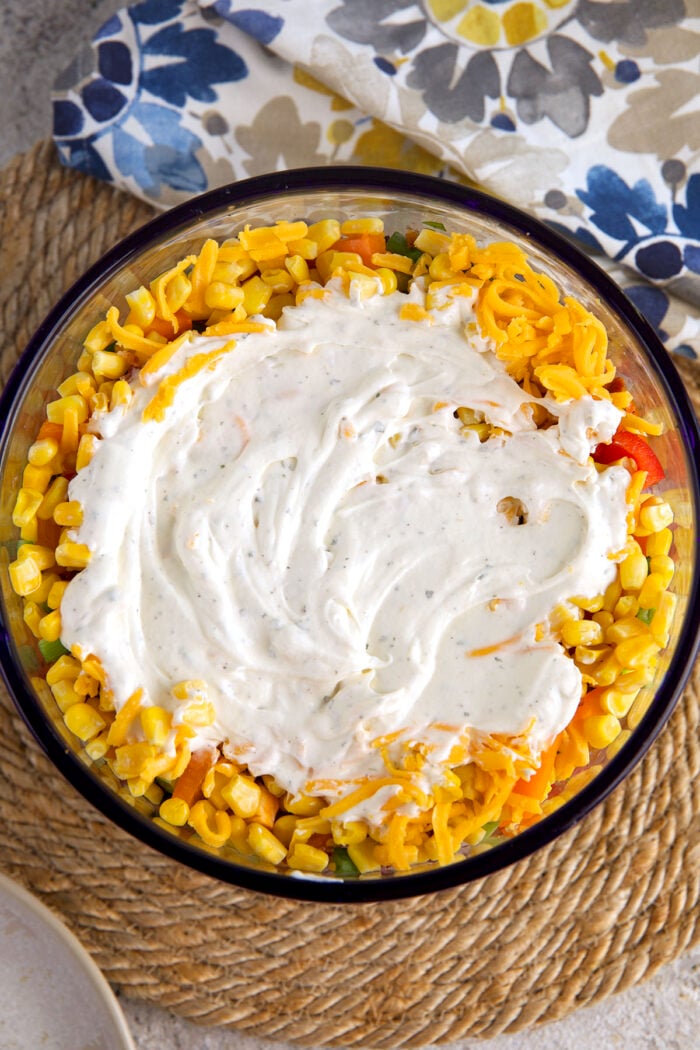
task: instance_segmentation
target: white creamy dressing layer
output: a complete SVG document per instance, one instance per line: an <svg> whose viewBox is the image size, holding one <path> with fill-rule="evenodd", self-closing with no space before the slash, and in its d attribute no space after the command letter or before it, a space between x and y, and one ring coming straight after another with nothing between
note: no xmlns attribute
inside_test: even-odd
<svg viewBox="0 0 700 1050"><path fill-rule="evenodd" d="M612 553L625 545L627 471L615 467L599 473L586 460L593 445L612 436L621 415L608 401L544 402L559 424L537 431L525 406L531 402L477 335L470 298L461 296L432 311L432 324L398 318L406 301L426 302L419 286L410 293L353 301L337 288L286 311L275 330L241 335L215 366L181 384L162 422L141 419L163 376L174 374L193 354L227 345L227 340L193 336L146 388L135 381L132 406L95 417L93 426L102 437L91 463L70 483L69 498L81 502L85 519L73 537L93 551L90 564L70 582L62 602L63 643L100 656L118 707L140 686L147 701L178 711L171 687L187 678L205 680L216 711L215 724L198 731L200 741L229 742L256 775L270 772L293 793L317 778L348 780L385 771L373 739L400 731L391 753L410 740L432 745L424 785L438 782L455 736L469 727L487 733L530 734L535 752L569 722L580 698L581 675L558 643L534 634L557 604L576 595L595 596L615 577ZM457 406L469 406L509 433L481 443L454 417ZM514 525L498 505L510 496L526 508L526 523ZM383 794L346 815L377 820Z"/></svg>

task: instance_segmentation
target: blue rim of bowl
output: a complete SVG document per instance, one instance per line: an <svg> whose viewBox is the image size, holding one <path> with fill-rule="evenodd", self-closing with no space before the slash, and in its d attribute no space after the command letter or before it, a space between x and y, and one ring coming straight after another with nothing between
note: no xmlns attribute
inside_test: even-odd
<svg viewBox="0 0 700 1050"><path fill-rule="evenodd" d="M684 624L668 669L643 720L630 739L591 782L566 804L517 836L465 860L426 871L367 877L295 876L245 866L193 847L161 828L110 791L66 743L53 726L16 665L9 628L0 620L0 670L18 711L48 757L68 781L108 819L146 845L198 871L232 885L278 897L332 903L361 903L421 896L488 876L532 855L570 829L608 796L641 760L665 724L683 690L700 643L700 567L696 563ZM569 240L545 224L495 197L450 181L390 169L352 166L292 169L254 177L207 192L152 219L109 250L74 283L42 321L23 352L0 397L0 462L11 430L13 406L31 377L31 366L40 360L66 316L119 270L161 236L173 235L196 220L232 209L232 221L237 208L271 201L280 193L352 191L379 196L401 194L429 204L448 205L502 222L564 262L588 282L618 315L648 351L648 359L674 410L691 468L690 483L696 521L700 520L700 476L691 470L700 452L700 428L686 390L654 330L610 277Z"/></svg>

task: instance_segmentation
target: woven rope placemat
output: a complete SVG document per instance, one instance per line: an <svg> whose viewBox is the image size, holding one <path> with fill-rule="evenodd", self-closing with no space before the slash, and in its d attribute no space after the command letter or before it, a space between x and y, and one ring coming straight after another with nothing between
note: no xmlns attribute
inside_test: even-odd
<svg viewBox="0 0 700 1050"><path fill-rule="evenodd" d="M392 903L340 907L283 901L232 888L175 864L114 828L61 778L30 737L4 690L0 690L0 867L40 897L72 928L114 986L201 1023L252 1031L259 1036L313 1046L406 1048L521 1030L628 988L700 940L700 818L699 665L667 727L633 775L593 814L536 856L478 882L428 898ZM61 167L46 142L14 160L0 176L0 332L0 382L5 380L14 360L37 323L66 287L107 248L151 215L150 209L113 189ZM699 368L681 360L679 366L698 405Z"/></svg>

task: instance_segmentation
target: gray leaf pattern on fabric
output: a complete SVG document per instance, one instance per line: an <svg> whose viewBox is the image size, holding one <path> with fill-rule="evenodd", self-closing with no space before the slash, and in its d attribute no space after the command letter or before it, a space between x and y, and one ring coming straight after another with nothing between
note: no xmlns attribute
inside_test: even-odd
<svg viewBox="0 0 700 1050"><path fill-rule="evenodd" d="M555 35L546 42L552 68L551 71L531 56L528 51L522 50L515 56L507 85L507 94L516 99L518 117L526 124L533 124L548 117L553 123L572 138L582 135L588 125L590 108L589 99L591 95L598 96L602 94L602 83L591 67L593 55L574 41L566 37Z"/></svg>
<svg viewBox="0 0 700 1050"><path fill-rule="evenodd" d="M416 21L391 23L385 21L397 12L418 6L411 0L353 0L330 12L326 19L329 27L346 39L363 44L370 44L380 51L397 49L405 53L409 52L421 42L426 30L426 21L421 11Z"/></svg>
<svg viewBox="0 0 700 1050"><path fill-rule="evenodd" d="M425 104L439 119L449 123L454 123L467 117L478 124L484 119L485 108L484 97L498 98L500 94L500 76L495 60L490 52L478 52L471 57L458 79L454 81L458 50L455 44L443 44L425 50L417 56L407 80L407 85L422 91Z"/></svg>
<svg viewBox="0 0 700 1050"><path fill-rule="evenodd" d="M607 43L614 40L633 46L643 46L647 39L646 29L680 22L686 13L686 5L684 0L631 0L610 3L610 0L581 0L577 13L577 18L594 39Z"/></svg>

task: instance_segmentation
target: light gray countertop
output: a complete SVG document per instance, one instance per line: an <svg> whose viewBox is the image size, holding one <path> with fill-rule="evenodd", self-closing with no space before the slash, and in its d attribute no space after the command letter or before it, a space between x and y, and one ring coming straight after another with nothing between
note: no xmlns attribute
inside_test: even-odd
<svg viewBox="0 0 700 1050"><path fill-rule="evenodd" d="M62 70L101 23L122 5L116 0L1 0L0 11L0 166L50 132L50 87L55 75ZM652 978L597 1005L581 1009L564 1020L528 1033L451 1044L451 1050L469 1050L478 1046L494 1050L619 1050L690 1050L700 1044L700 948L665 966ZM273 1043L229 1030L200 1027L179 1018L167 1010L122 996L120 1000L139 1050L291 1050L291 1044Z"/></svg>

